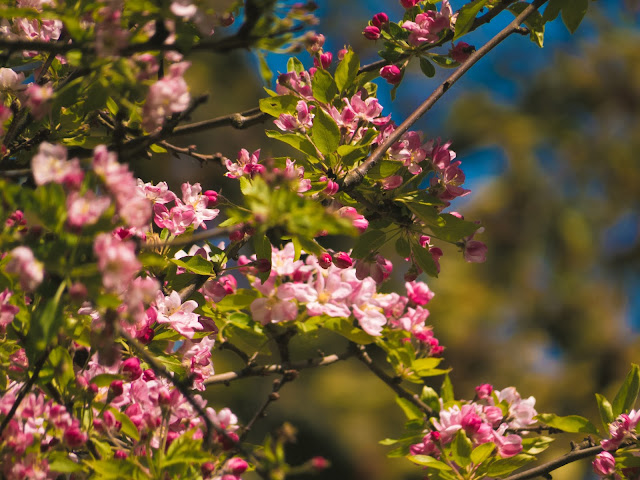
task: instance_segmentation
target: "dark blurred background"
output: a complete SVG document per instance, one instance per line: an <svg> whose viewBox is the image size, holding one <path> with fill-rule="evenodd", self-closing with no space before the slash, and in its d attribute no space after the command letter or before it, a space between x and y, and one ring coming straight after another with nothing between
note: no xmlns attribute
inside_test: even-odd
<svg viewBox="0 0 640 480"><path fill-rule="evenodd" d="M523 37L511 37L483 59L415 126L429 138L451 139L473 193L453 206L469 219L481 221L486 231L477 237L490 247L486 264L466 264L455 248L445 249L440 278L426 280L436 295L429 307L436 336L441 340L458 398L472 398L474 385L490 382L498 388L515 385L523 396L535 395L539 412L586 415L598 423L594 391L612 397L632 362L640 361L638 334L640 327L639 222L640 176L640 33L638 29L638 1L603 0L591 3L588 18L571 37L559 20L547 26L544 49L540 49ZM260 444L264 435L289 420L297 429L297 443L287 451L293 464L315 455L327 456L334 464L321 478L368 479L421 479L421 470L400 459L386 459L388 448L378 445L380 439L400 436L404 418L387 387L353 360L321 369L303 371L299 379L283 388L280 399L253 431L251 438ZM264 94L255 56L245 51L226 55L199 54L187 78L193 92L210 91L210 101L194 115L194 120L214 117L253 108ZM376 45L360 34L371 15L383 10L397 20L403 10L398 1L328 0L320 3L317 31L327 36L325 50L335 53L349 43L365 63L376 59ZM187 180L231 195L236 186L222 177L224 170L213 164L201 166L191 158L163 162L161 157L135 166L145 180L170 180L174 189ZM235 160L239 148L262 149L262 159L285 152L264 137L264 124L245 130L222 128L175 141L182 146L196 144L200 153L219 153ZM215 386L206 395L215 406L230 405L245 423L271 390L271 379L244 379L229 387ZM394 103L390 102L388 86L380 84L380 101L399 124L450 72L440 70L435 79L426 79L416 67L410 69ZM464 39L479 47L512 19L504 12L483 30ZM566 467L553 474L557 480L591 478L588 461ZM232 355L218 354L214 364L218 373L238 365ZM275 72L286 72L286 56L268 55L268 62ZM315 352L316 342L309 340L297 342L300 359ZM328 353L342 347L323 335L317 340ZM570 437L557 439L556 454L567 451ZM402 272L398 271L391 288L402 286ZM304 52L299 58L310 67L310 57Z"/></svg>

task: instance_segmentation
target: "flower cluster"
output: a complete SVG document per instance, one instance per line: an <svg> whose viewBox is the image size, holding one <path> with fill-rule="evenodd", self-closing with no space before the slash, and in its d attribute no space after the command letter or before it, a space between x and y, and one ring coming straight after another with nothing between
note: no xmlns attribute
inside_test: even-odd
<svg viewBox="0 0 640 480"><path fill-rule="evenodd" d="M428 455L438 458L461 430L471 442L474 447L489 442L493 442L500 457L505 458L514 456L522 451L522 437L518 434L509 432L510 430L528 427L536 422L533 418L537 413L534 408L535 402L534 396L523 400L514 387L510 387L497 391L491 385L486 384L476 387L476 400L451 406L447 408L441 407L438 419L432 419L432 428L424 437L422 442L411 446L411 455Z"/></svg>

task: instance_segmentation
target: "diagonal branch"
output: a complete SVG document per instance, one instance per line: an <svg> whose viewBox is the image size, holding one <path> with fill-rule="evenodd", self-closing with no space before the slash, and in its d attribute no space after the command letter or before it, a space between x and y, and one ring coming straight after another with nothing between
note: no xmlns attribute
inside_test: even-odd
<svg viewBox="0 0 640 480"><path fill-rule="evenodd" d="M434 411L420 399L418 395L405 390L399 383L397 378L392 377L385 373L380 367L376 365L366 351L365 347L362 345L356 345L356 357L366 365L373 373L390 387L398 396L411 402L429 417L434 416Z"/></svg>
<svg viewBox="0 0 640 480"><path fill-rule="evenodd" d="M594 456L603 451L603 447L599 445L595 446L588 446L583 448L579 448L570 452L563 456L541 465L532 468L520 473L515 474L505 478L504 480L525 480L535 478L541 476L547 476L550 472L570 463L586 458Z"/></svg>
<svg viewBox="0 0 640 480"><path fill-rule="evenodd" d="M536 0L526 8L513 21L473 54L428 97L401 125L396 128L382 144L377 147L367 160L343 177L341 183L341 189L348 191L363 181L368 171L380 161L390 147L394 145L406 131L418 121L448 90L458 80L477 62L499 44L512 34L520 31L520 25L541 6L548 0Z"/></svg>
<svg viewBox="0 0 640 480"><path fill-rule="evenodd" d="M340 354L335 354L317 358L311 358L305 361L295 362L291 362L286 369L283 364L263 365L257 365L249 366L237 372L233 371L212 376L204 382L205 385L224 384L228 385L231 381L254 376L265 376L273 374L283 374L287 369L300 370L314 367L327 366L353 356L355 352L352 350L348 350Z"/></svg>

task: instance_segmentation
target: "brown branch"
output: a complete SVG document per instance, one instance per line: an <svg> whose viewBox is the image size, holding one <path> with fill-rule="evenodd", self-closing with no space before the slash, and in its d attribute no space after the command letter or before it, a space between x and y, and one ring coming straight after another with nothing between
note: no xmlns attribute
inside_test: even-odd
<svg viewBox="0 0 640 480"><path fill-rule="evenodd" d="M231 114L178 127L172 132L172 136L185 135L220 127L229 126L238 129L244 129L257 124L262 123L268 119L269 115L260 111L257 107L243 112Z"/></svg>
<svg viewBox="0 0 640 480"><path fill-rule="evenodd" d="M201 165L205 165L210 161L217 160L222 163L226 158L220 153L212 155L203 154L196 152L196 147L193 145L186 147L179 147L170 143L166 141L160 141L159 144L162 147L173 153L177 158L179 154L190 156L195 159L199 161Z"/></svg>
<svg viewBox="0 0 640 480"><path fill-rule="evenodd" d="M348 190L361 183L368 171L380 161L390 147L394 145L406 131L418 121L449 89L459 79L478 61L513 33L519 32L521 24L534 12L548 0L536 0L527 7L506 27L497 34L488 42L476 51L451 75L399 126L395 129L383 143L378 146L365 162L352 170L341 179L341 189Z"/></svg>
<svg viewBox="0 0 640 480"><path fill-rule="evenodd" d="M258 365L248 366L237 372L228 372L212 376L203 382L205 385L224 384L228 385L232 381L244 378L256 376L265 376L273 374L283 374L286 369L284 365L280 364L274 364L272 365ZM299 370L316 367L327 366L348 358L354 355L354 350L347 350L346 352L325 356L318 358L311 358L305 361L293 362L288 365L288 369Z"/></svg>
<svg viewBox="0 0 640 480"><path fill-rule="evenodd" d="M366 351L365 347L362 345L355 345L356 353L356 357L366 365L372 372L392 389L398 396L411 402L429 417L434 416L434 412L428 405L423 402L417 394L413 394L402 387L397 378L392 377L387 374L379 367L375 364Z"/></svg>
<svg viewBox="0 0 640 480"><path fill-rule="evenodd" d="M561 457L541 465L529 469L525 471L505 478L504 480L524 480L542 476L547 476L550 472L570 463L589 457L594 456L603 451L603 447L599 445L595 446L588 446L580 448L580 447L568 453Z"/></svg>

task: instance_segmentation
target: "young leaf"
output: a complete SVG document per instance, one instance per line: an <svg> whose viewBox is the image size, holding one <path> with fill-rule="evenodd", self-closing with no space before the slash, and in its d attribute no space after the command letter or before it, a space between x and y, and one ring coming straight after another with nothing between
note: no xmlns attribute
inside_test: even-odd
<svg viewBox="0 0 640 480"><path fill-rule="evenodd" d="M409 456L408 459L415 464L431 468L438 470L447 471L451 471L453 467L451 467L445 463L438 460L430 456L424 455L417 455L413 456Z"/></svg>
<svg viewBox="0 0 640 480"><path fill-rule="evenodd" d="M292 95L282 95L273 97L263 98L259 100L259 106L261 111L275 117L279 117L280 114L287 113L291 114L295 112L297 103L299 99Z"/></svg>
<svg viewBox="0 0 640 480"><path fill-rule="evenodd" d="M612 405L612 410L614 418L618 417L622 413L628 412L634 405L636 401L640 388L640 370L637 364L632 364L632 368L614 399Z"/></svg>
<svg viewBox="0 0 640 480"><path fill-rule="evenodd" d="M340 131L338 126L334 120L320 108L317 107L311 131L311 136L313 141L320 152L324 154L329 154L336 151L340 142Z"/></svg>
<svg viewBox="0 0 640 480"><path fill-rule="evenodd" d="M472 450L472 443L466 435L463 429L457 431L457 433L455 438L451 445L451 449L453 460L459 465L464 468L468 466L471 462L470 458Z"/></svg>
<svg viewBox="0 0 640 480"><path fill-rule="evenodd" d="M493 452L495 448L495 444L491 442L487 442L478 446L474 448L470 455L471 462L476 465L480 464L486 460Z"/></svg>
<svg viewBox="0 0 640 480"><path fill-rule="evenodd" d="M396 402L400 407L403 411L408 420L421 419L425 416L423 413L418 407L408 400L400 397L396 397Z"/></svg>
<svg viewBox="0 0 640 480"><path fill-rule="evenodd" d="M608 428L608 424L615 420L611 403L602 395L596 393L596 398L602 422L604 427L604 431L606 432Z"/></svg>
<svg viewBox="0 0 640 480"><path fill-rule="evenodd" d="M488 466L487 474L492 477L497 477L506 475L536 459L534 456L525 454L520 454L513 457L497 459Z"/></svg>
<svg viewBox="0 0 640 480"><path fill-rule="evenodd" d="M455 40L467 33L470 29L478 13L489 0L474 0L474 1L465 5L460 9L455 26L455 32L453 40Z"/></svg>
<svg viewBox="0 0 640 480"><path fill-rule="evenodd" d="M438 276L438 272L437 267L434 260L432 256L429 252L427 248L423 248L418 242L418 241L412 238L410 243L411 245L411 252L414 259L418 266L426 273L431 276L436 277Z"/></svg>
<svg viewBox="0 0 640 480"><path fill-rule="evenodd" d="M451 381L449 375L446 375L443 381L441 388L440 395L444 404L451 402L455 400L452 382Z"/></svg>
<svg viewBox="0 0 640 480"><path fill-rule="evenodd" d="M312 82L312 90L314 98L323 103L330 103L337 94L337 89L336 84L329 72L323 69L318 69L314 75Z"/></svg>
<svg viewBox="0 0 640 480"><path fill-rule="evenodd" d="M374 252L384 244L386 240L386 234L384 231L372 229L368 229L364 234L359 237L352 251L352 257L357 258L365 258L369 253Z"/></svg>
<svg viewBox="0 0 640 480"><path fill-rule="evenodd" d="M360 62L358 57L350 48L338 65L335 74L335 80L339 93L342 93L346 87L352 84L358 73L360 66Z"/></svg>
<svg viewBox="0 0 640 480"><path fill-rule="evenodd" d="M547 414L543 413L536 416L536 418L540 421L551 427L553 427L569 433L581 433L598 434L597 428L587 419L583 417L575 415L563 416L563 417L552 414Z"/></svg>

